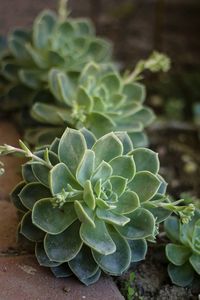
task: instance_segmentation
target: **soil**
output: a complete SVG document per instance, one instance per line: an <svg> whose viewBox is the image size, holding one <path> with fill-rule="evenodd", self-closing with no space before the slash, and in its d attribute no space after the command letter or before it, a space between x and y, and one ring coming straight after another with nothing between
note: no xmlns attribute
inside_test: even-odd
<svg viewBox="0 0 200 300"><path fill-rule="evenodd" d="M168 183L168 193L178 199L182 193L187 193L200 199L200 158L199 154L200 146L200 128L190 123L177 122L173 122L159 122L154 124L150 129L148 134L150 139L150 148L159 153L160 165L160 172Z"/></svg>
<svg viewBox="0 0 200 300"><path fill-rule="evenodd" d="M126 274L121 277L117 279L117 284L122 293L127 300L127 291L125 288L125 284L129 279L130 273L134 271L135 278L130 285L134 290L134 296L128 299L141 300L197 300L200 294L200 279L196 278L193 283L193 285L186 288L179 287L171 284L170 280L167 273L167 261L164 254L164 247L154 246L149 248L148 255L145 261L132 266Z"/></svg>

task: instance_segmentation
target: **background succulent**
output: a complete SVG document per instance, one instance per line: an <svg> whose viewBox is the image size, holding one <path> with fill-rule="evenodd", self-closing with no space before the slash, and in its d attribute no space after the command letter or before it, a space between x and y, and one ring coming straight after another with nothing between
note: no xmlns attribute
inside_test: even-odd
<svg viewBox="0 0 200 300"><path fill-rule="evenodd" d="M77 130L67 128L60 140L56 138L49 148L45 148L33 153L20 141L21 149L6 145L0 147L0 154L20 153L32 159L22 167L23 181L17 185L11 195L12 201L24 215L20 224L20 232L28 239L36 243L36 256L40 264L51 268L56 277L65 277L74 274L84 283L88 285L98 280L101 271L114 275L119 275L127 269L131 262L138 261L144 258L147 250L147 241L154 241L158 230L158 224L168 217L170 213L165 207L169 203L165 196L166 182L158 175L159 165L157 154L150 150L143 148L134 149L129 136L123 132L109 133L97 140L92 133L85 129Z"/></svg>
<svg viewBox="0 0 200 300"><path fill-rule="evenodd" d="M110 58L112 47L110 43L104 39L96 37L94 27L90 20L86 19L71 19L63 8L58 16L53 11L47 10L43 11L36 17L31 30L23 29L15 29L7 36L7 43L8 49L3 54L1 58L1 75L8 81L7 88L7 94L1 100L1 105L6 109L14 108L25 105L32 101L39 91L47 88L47 84L48 72L51 68L56 67L73 76L80 72L85 64L92 60L98 62L107 62ZM18 100L14 100L13 94L17 94Z"/></svg>
<svg viewBox="0 0 200 300"><path fill-rule="evenodd" d="M168 236L171 241L166 247L166 255L170 263L168 267L168 273L173 283L179 286L186 286L193 282L196 273L199 277L200 273L200 211L197 209L191 221L187 224L182 224L175 216L170 216L165 222L165 230Z"/></svg>
<svg viewBox="0 0 200 300"><path fill-rule="evenodd" d="M100 65L93 63L89 63L83 70L80 75L78 82L74 83L65 73L53 68L48 77L51 92L57 100L57 103L36 102L31 109L31 114L34 119L40 123L42 123L47 126L29 131L28 140L41 144L48 143L47 135L50 140L56 136L61 135L67 125L78 129L84 126L90 130L98 137L99 137L111 131L127 131L134 145L138 147L147 145L147 138L144 132L144 128L152 122L154 118L153 112L143 104L145 97L145 88L142 84L135 82L128 77L122 77L118 71L111 65Z"/></svg>

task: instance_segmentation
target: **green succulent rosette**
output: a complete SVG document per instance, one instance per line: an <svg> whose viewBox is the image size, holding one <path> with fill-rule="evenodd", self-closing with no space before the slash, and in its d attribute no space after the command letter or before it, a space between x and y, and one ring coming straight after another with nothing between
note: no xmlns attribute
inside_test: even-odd
<svg viewBox="0 0 200 300"><path fill-rule="evenodd" d="M145 89L144 85L133 81L129 82L129 78L123 77L114 69L112 65L101 65L93 63L89 63L83 70L80 75L78 82L74 83L66 74L56 69L51 70L49 74L49 88L57 101L54 103L47 103L41 100L35 103L31 110L32 117L38 122L45 126L42 128L30 130L26 136L29 141L33 141L37 144L42 144L47 143L62 133L67 126L78 129L85 127L92 131L98 138L111 131L127 131L135 147L140 147L147 146L147 138L144 132L144 128L151 124L154 119L154 114L151 109L144 106L145 94Z"/></svg>
<svg viewBox="0 0 200 300"><path fill-rule="evenodd" d="M120 275L127 270L131 263L144 259L147 249L147 241L154 241L158 230L158 224L168 217L170 212L157 203L165 203L165 195L166 184L162 178L158 175L159 165L157 154L150 150L143 148L134 149L129 136L123 132L109 133L97 140L92 133L85 129L78 130L67 129L60 139L56 139L48 148L38 150L34 154L23 144L27 156L33 158L22 167L22 172L24 181L18 184L11 195L12 200L16 207L24 214L19 226L20 233L30 240L35 243L35 254L40 265L49 267L57 277L66 277L72 274L76 275L80 281L87 285L94 283L100 276L101 272L113 275ZM0 149L3 154L13 153L17 149L10 146L5 146ZM18 149L19 154L24 152Z"/></svg>
<svg viewBox="0 0 200 300"><path fill-rule="evenodd" d="M1 108L8 109L30 105L36 95L42 90L47 88L48 72L53 68L58 68L69 74L73 77L80 72L85 65L92 60L98 62L106 62L110 60L112 51L111 43L106 40L96 36L94 27L89 19L74 19L67 16L64 20L54 12L49 10L45 10L36 17L31 30L23 29L15 29L7 36L7 49L1 57L1 76L8 81L7 88L4 98L1 99ZM18 100L14 99L14 94L18 94Z"/></svg>
<svg viewBox="0 0 200 300"><path fill-rule="evenodd" d="M185 287L191 284L195 276L199 277L200 273L200 211L196 210L194 215L191 221L187 224L182 224L175 216L170 216L165 222L165 230L169 239L170 239L171 243L167 244L166 249L166 255L170 263L168 266L168 273L173 283L179 286Z"/></svg>

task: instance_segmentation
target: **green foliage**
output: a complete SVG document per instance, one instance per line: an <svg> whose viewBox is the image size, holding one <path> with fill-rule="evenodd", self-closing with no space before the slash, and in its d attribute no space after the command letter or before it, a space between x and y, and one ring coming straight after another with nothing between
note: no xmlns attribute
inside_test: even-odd
<svg viewBox="0 0 200 300"><path fill-rule="evenodd" d="M43 144L47 133L48 132L51 143L53 135L59 136L60 132L64 131L66 124L71 127L78 129L84 127L90 130L99 138L103 135L112 131L127 131L134 145L138 147L147 145L147 138L144 132L144 128L150 124L154 120L154 115L151 109L145 107L143 103L145 98L145 87L141 84L129 80L129 77L122 77L119 72L115 70L112 65L100 65L93 63L88 63L81 73L79 78L76 84L63 72L57 69L52 69L49 75L48 80L50 89L57 101L53 104L42 103L42 99L34 104L31 110L32 117L37 121L44 124L43 129L39 128L38 131L29 131L28 140L33 141L34 139L37 144Z"/></svg>
<svg viewBox="0 0 200 300"><path fill-rule="evenodd" d="M5 109L20 107L24 105L29 106L40 90L47 89L48 72L53 68L57 68L73 77L78 75L87 62L92 61L103 63L109 61L111 56L112 48L111 44L107 40L96 37L94 27L90 20L86 19L73 19L67 16L63 21L63 14L59 15L49 10L45 10L36 17L31 30L23 29L15 29L7 36L7 51L3 47L3 51L0 43L1 75L7 82L5 99L2 99L1 107ZM18 99L13 101L12 93L18 93Z"/></svg>
<svg viewBox="0 0 200 300"><path fill-rule="evenodd" d="M179 286L185 287L192 283L195 273L198 277L200 274L200 211L197 209L191 221L187 224L182 224L177 218L172 216L168 218L165 222L165 230L168 236L171 241L166 247L166 255L170 263L168 267L168 273L173 283Z"/></svg>
<svg viewBox="0 0 200 300"><path fill-rule="evenodd" d="M24 216L20 223L20 233L36 244L36 256L40 264L51 268L56 277L63 277L68 276L72 273L76 275L80 281L87 285L97 281L102 271L108 274L120 275L127 270L131 262L135 262L144 259L147 251L147 241L154 241L157 233L159 223L168 217L170 213L169 200L165 197L166 182L158 175L159 163L157 155L151 150L140 148L134 150L129 136L123 132L109 133L98 139L86 129L76 130L67 128L60 140L56 138L51 145L36 152L32 153L24 143L20 142L21 149L6 145L0 147L0 155L6 155L16 153L29 157L30 161L22 166L23 182L18 185L11 194L12 201Z"/></svg>
<svg viewBox="0 0 200 300"><path fill-rule="evenodd" d="M131 272L129 275L128 279L123 281L123 285L122 285L120 290L125 298L125 299L129 300L136 299L141 300L144 298L140 296L135 286L135 282L136 276L134 272Z"/></svg>

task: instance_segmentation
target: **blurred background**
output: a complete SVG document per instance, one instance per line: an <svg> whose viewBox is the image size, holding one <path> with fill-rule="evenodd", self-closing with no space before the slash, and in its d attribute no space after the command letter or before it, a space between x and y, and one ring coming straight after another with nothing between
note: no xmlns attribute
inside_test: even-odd
<svg viewBox="0 0 200 300"><path fill-rule="evenodd" d="M122 68L131 70L140 59L147 58L154 49L163 52L169 56L172 63L171 70L166 74L154 74L146 73L143 81L147 87L147 102L154 110L158 116L157 120L149 130L151 148L159 152L161 161L161 171L169 183L169 192L176 197L180 197L184 191L187 197L200 198L200 141L199 137L200 127L200 19L200 0L194 0L83 0L69 1L72 17L89 17L94 21L99 35L106 37L113 41L115 58L120 62ZM57 1L53 0L0 0L0 34L5 34L14 27L31 26L33 20L40 11L45 8L56 9Z"/></svg>

